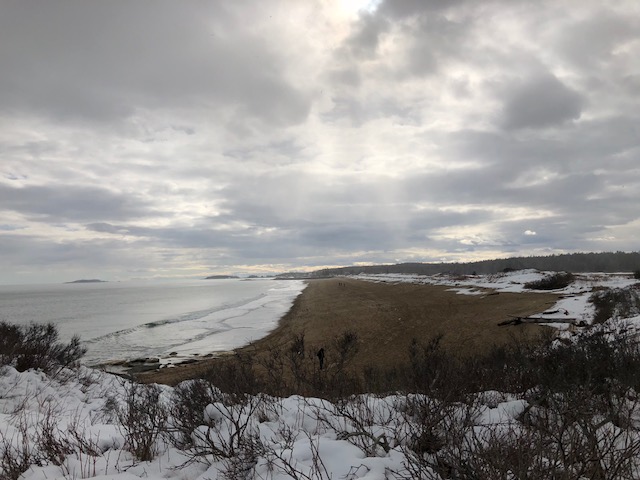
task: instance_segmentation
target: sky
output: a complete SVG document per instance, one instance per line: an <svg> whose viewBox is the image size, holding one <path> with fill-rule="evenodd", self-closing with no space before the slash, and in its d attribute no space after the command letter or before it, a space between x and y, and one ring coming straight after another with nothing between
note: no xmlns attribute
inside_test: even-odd
<svg viewBox="0 0 640 480"><path fill-rule="evenodd" d="M640 224L640 3L635 0L610 2L583 0L302 0L183 0L0 0L0 284L53 282L80 279L196 278L214 274L257 274L371 263L466 261L512 256L595 251L637 251Z"/></svg>

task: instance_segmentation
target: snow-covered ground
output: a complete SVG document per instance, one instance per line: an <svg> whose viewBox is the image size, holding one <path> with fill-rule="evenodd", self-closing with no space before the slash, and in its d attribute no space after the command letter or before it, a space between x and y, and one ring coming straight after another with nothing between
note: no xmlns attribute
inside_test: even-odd
<svg viewBox="0 0 640 480"><path fill-rule="evenodd" d="M474 295L486 295L491 292L504 292L519 293L523 292L542 293L554 293L561 294L562 298L551 308L547 312L540 315L540 319L561 320L565 318L572 318L590 325L593 319L594 311L593 305L589 302L589 298L595 288L626 288L639 282L630 274L613 274L591 273L575 274L575 281L565 288L556 290L532 290L525 287L526 283L538 281L555 273L529 269L491 275L470 276L454 275L438 275L428 276L395 274L359 275L352 277L361 280L388 283L408 283L451 286L451 290L459 294ZM567 328L569 323L549 323L559 328Z"/></svg>
<svg viewBox="0 0 640 480"><path fill-rule="evenodd" d="M322 399L294 396L287 398L247 397L245 403L214 402L194 414L201 424L191 433L192 450L176 448L167 436L158 436L150 446L153 458L143 462L134 453L142 449L147 434L153 433L153 423L144 415L127 426L126 399L131 398L132 384L115 376L83 367L76 371L62 371L54 379L36 371L18 372L9 366L0 370L0 458L10 454L17 462L2 462L5 468L23 462L28 465L19 478L25 480L77 479L92 478L103 480L168 479L172 480L261 479L369 479L447 478L419 461L415 451L416 442L435 434L461 442L449 447L455 457L462 448L468 452L470 463L490 452L493 444L521 431L521 415L533 406L520 396L492 391L479 393L471 403L442 403L421 395L359 396L334 404ZM173 388L156 386L160 394L159 401L171 411ZM168 414L165 431L177 438L175 417ZM633 430L631 439L622 436L615 441L640 443L640 438ZM605 420L602 428L615 427ZM113 412L125 407L123 416ZM221 454L232 454L222 459Z"/></svg>
<svg viewBox="0 0 640 480"><path fill-rule="evenodd" d="M224 478L223 473L233 468L234 460L242 462L243 445L233 445L232 436L245 427L244 434L262 445L251 465L254 469L254 478L336 478L383 478L386 470L402 469L402 454L395 450L387 453L381 448L368 458L361 448L339 437L355 430L347 419L337 414L339 408L323 400L295 396L283 399L253 397L245 410L232 405L212 404L199 413L203 427L192 435L204 438L209 434L224 452L236 448L237 458L217 461L213 455L204 455L197 461L184 451L171 446L166 438L158 438L157 456L151 461L140 461L130 452L129 433L109 411L109 404L123 401L131 391L129 382L114 376L82 367L78 372L65 371L57 378L51 378L40 372L30 371L20 373L9 367L4 367L0 373L0 443L4 452L8 444L17 456L30 455L34 463L20 478L34 480L63 478L156 479L208 479ZM369 427L376 435L391 434L396 421L391 413L397 398L366 398L369 408L378 415L384 412L384 423ZM50 432L66 450L58 449L58 459L47 458L44 447L38 446ZM172 388L161 386L161 401L168 405L171 401Z"/></svg>
<svg viewBox="0 0 640 480"><path fill-rule="evenodd" d="M242 401L220 394L218 400L190 413L195 423L180 445L180 426L185 426L184 411L178 410L176 393L191 384L185 383L175 389L163 386L141 387L119 377L84 367L49 375L38 371L17 372L12 366L0 367L0 478L20 478L24 480L78 479L87 478L122 480L142 479L211 480L228 478L275 479L322 479L447 478L446 471L435 472L416 459L428 457L429 439L439 431L451 435L460 429L458 449L467 448L470 455L481 459L491 450L482 448L522 429L522 412L535 411L526 394L481 392L469 403L438 405L434 400L419 395L359 396L335 403L313 398L243 397ZM448 285L460 294L486 294L488 289L504 292L521 292L524 283L542 278L545 272L524 271L486 277L449 278L444 276L426 277L391 275L357 277L378 282L409 282ZM591 307L587 300L592 288L599 286L622 288L637 283L627 275L579 275L576 282L560 292L565 295L553 309L576 318L592 319ZM628 445L640 448L640 439L636 429L621 432L611 419L599 419L596 436L605 448L622 448ZM139 400L148 387L159 395L158 402L139 410L137 419L128 416L127 405ZM442 415L427 426L419 413L428 411ZM416 441L425 441L424 453L416 454ZM142 461L139 456L146 446L152 459ZM625 465L631 465L638 479L637 462L630 457ZM622 328L620 319L611 320L610 328ZM625 323L640 324L640 315Z"/></svg>

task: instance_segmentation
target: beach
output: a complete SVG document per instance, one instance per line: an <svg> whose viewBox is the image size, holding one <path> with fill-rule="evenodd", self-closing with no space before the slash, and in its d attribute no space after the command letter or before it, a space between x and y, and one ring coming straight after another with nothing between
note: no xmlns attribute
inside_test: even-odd
<svg viewBox="0 0 640 480"><path fill-rule="evenodd" d="M27 325L31 322L55 324L62 340L69 341L74 335L78 335L87 351L81 362L88 366L103 367L116 372L123 370L119 366L133 362L138 364L145 359L154 360L155 364L178 363L209 354L232 350L264 336L274 329L305 285L302 281L267 279L193 279L189 280L159 281L99 282L41 285L0 286L0 310L5 318L16 324Z"/></svg>
<svg viewBox="0 0 640 480"><path fill-rule="evenodd" d="M488 351L491 347L519 340L528 341L538 337L547 327L536 325L498 326L498 323L513 317L524 317L544 311L558 301L558 295L546 293L498 293L488 289L480 295L466 295L443 285L422 285L407 283L391 284L357 280L350 278L310 279L307 287L272 332L263 338L234 351L259 356L275 349L286 350L297 336L303 335L308 359L313 362L318 349L324 348L327 363L332 362L336 354L335 340L345 333L354 333L357 337L357 351L350 364L353 369L399 365L407 362L410 345L414 339L423 344L441 334L441 345L452 354L462 356L475 355ZM203 359L190 364L160 369L135 375L142 382L174 385L186 379L198 377L224 359L224 355L217 358Z"/></svg>

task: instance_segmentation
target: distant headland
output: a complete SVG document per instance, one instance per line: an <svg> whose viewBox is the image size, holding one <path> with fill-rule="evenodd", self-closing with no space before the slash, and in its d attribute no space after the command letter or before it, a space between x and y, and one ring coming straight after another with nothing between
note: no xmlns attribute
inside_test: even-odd
<svg viewBox="0 0 640 480"><path fill-rule="evenodd" d="M238 276L228 275L213 275L205 278L206 280L215 279L236 279L240 278Z"/></svg>
<svg viewBox="0 0 640 480"><path fill-rule="evenodd" d="M81 279L77 280L68 282L65 282L65 284L73 284L92 283L107 283L106 281L98 279Z"/></svg>

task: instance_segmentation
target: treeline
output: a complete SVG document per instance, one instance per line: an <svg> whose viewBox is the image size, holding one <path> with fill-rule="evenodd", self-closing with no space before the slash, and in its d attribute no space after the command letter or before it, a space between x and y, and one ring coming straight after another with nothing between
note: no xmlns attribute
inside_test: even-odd
<svg viewBox="0 0 640 480"><path fill-rule="evenodd" d="M613 273L618 272L633 272L640 269L640 252L622 252L583 253L564 254L545 256L516 257L465 263L406 263L391 265L355 266L319 270L306 274L284 274L283 276L305 277L309 278L327 277L339 275L376 274L407 274L432 275L443 273L464 275L479 274L492 274L511 270L530 269L535 269L547 271L560 271L576 273L593 272Z"/></svg>

